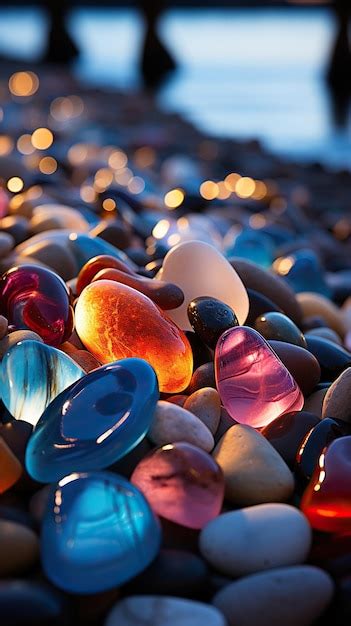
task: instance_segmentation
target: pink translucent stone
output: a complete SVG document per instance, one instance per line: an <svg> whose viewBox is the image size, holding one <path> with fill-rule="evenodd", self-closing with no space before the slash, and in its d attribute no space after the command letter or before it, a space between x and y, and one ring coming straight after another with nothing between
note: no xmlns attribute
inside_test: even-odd
<svg viewBox="0 0 351 626"><path fill-rule="evenodd" d="M301 410L304 403L303 395L294 379L275 353L261 335L256 331L248 327L243 326L230 329L221 336L216 346L215 359L215 370L217 387L223 404L230 416L238 422L257 428L265 426L284 413Z"/></svg>
<svg viewBox="0 0 351 626"><path fill-rule="evenodd" d="M183 442L179 442L172 444L168 444L153 451L139 463L132 474L131 481L142 491L155 513L167 519L189 528L198 529L203 527L220 513L224 495L224 480L222 470L213 458L207 453L193 445Z"/></svg>

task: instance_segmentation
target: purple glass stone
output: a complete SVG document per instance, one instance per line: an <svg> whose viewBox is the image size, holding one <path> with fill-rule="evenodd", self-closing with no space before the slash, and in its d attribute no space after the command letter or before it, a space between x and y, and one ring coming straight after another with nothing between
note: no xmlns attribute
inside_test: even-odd
<svg viewBox="0 0 351 626"><path fill-rule="evenodd" d="M215 361L216 384L223 404L230 416L238 422L257 428L265 426L284 413L301 410L304 402L303 395L296 382L275 353L260 334L256 331L248 327L243 326L230 329L221 336L216 346Z"/></svg>

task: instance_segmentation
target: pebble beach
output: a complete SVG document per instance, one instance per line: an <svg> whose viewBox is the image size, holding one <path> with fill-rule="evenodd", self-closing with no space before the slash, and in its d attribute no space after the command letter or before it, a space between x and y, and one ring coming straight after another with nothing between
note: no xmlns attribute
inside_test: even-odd
<svg viewBox="0 0 351 626"><path fill-rule="evenodd" d="M0 612L4 626L201 626L341 626L348 624L351 612L351 475L350 470L351 438L350 382L351 364L351 171L314 164L306 165L271 154L259 142L209 136L179 114L162 111L151 94L87 86L61 69L10 69L1 79L0 138L0 406Z"/></svg>

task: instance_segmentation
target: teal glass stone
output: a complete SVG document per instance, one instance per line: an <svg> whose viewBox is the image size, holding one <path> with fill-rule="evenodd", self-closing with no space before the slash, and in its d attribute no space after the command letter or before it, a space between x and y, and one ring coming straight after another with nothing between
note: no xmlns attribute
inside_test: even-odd
<svg viewBox="0 0 351 626"><path fill-rule="evenodd" d="M41 537L41 557L43 568L48 578L58 587L72 593L92 594L116 587L133 578L144 570L152 562L159 552L161 541L161 531L159 522L141 492L133 485L119 475L108 472L95 472L91 473L75 473L65 477L52 487L43 521Z"/></svg>
<svg viewBox="0 0 351 626"><path fill-rule="evenodd" d="M254 229L245 229L235 237L234 241L227 246L225 252L226 257L229 258L233 256L247 259L265 268L269 268L271 266L274 256L274 247L271 238Z"/></svg>
<svg viewBox="0 0 351 626"><path fill-rule="evenodd" d="M0 370L1 397L4 404L15 419L24 420L35 426L46 408L54 398L71 385L85 375L85 371L80 367L67 355L59 350L36 341L29 340L18 343L5 354L1 363Z"/></svg>
<svg viewBox="0 0 351 626"><path fill-rule="evenodd" d="M309 291L329 297L331 296L331 291L324 276L324 270L321 265L318 256L311 250L305 248L285 257L281 257L275 261L273 267L291 287L296 293Z"/></svg>
<svg viewBox="0 0 351 626"><path fill-rule="evenodd" d="M146 361L136 358L127 358L101 367L91 372L62 392L51 402L42 415L28 443L26 451L26 467L29 474L36 480L46 483L55 481L72 472L96 470L106 468L124 456L140 442L150 427L159 395L157 378L153 369Z"/></svg>

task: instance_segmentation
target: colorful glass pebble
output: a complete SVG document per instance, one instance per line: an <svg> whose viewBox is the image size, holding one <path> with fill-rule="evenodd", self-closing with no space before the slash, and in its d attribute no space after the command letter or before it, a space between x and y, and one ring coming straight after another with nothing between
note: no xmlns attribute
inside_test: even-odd
<svg viewBox="0 0 351 626"><path fill-rule="evenodd" d="M156 376L149 364L142 360L131 358L101 367L88 374L57 396L49 405L42 415L28 444L26 452L26 467L31 476L40 482L52 482L73 471L87 471L105 468L124 456L138 444L145 435L150 425L159 395Z"/></svg>
<svg viewBox="0 0 351 626"><path fill-rule="evenodd" d="M0 370L1 392L2 401L15 419L24 420L34 425L38 422L42 413L54 398L73 383L85 375L85 371L80 367L67 355L61 351L36 341L28 340L15 345L5 355L1 363Z"/></svg>
<svg viewBox="0 0 351 626"><path fill-rule="evenodd" d="M173 310L169 311L169 315L176 324L184 330L192 330L187 315L187 308L190 302L200 296L214 297L228 305L234 310L240 324L245 323L249 310L249 302L247 292L237 273L221 253L209 244L199 241L189 241L176 246L167 253L163 263L162 269L157 275L158 279L178 285L184 293L184 301L183 305Z"/></svg>
<svg viewBox="0 0 351 626"><path fill-rule="evenodd" d="M235 256L236 257L246 258L265 268L269 268L271 265L274 258L274 246L270 237L254 229L246 229L238 233L236 226L228 232L224 242L225 250L225 254L227 258Z"/></svg>
<svg viewBox="0 0 351 626"><path fill-rule="evenodd" d="M42 528L41 543L42 564L47 577L57 586L69 592L84 594L92 594L119 586L143 571L153 560L159 551L161 539L161 533L158 521L141 492L121 476L107 472L96 472L92 473L75 473L61 479L51 490Z"/></svg>
<svg viewBox="0 0 351 626"><path fill-rule="evenodd" d="M108 363L121 358L134 356L145 359L154 369L158 378L160 391L172 393L183 391L190 382L193 365L193 358L189 343L183 332L148 298L131 287L107 280L100 280L86 287L81 294L76 305L76 330L85 347L102 363Z"/></svg>
<svg viewBox="0 0 351 626"><path fill-rule="evenodd" d="M222 470L213 458L207 453L195 446L184 442L165 445L153 451L138 464L132 475L131 480L144 494L155 513L167 519L189 528L200 529L220 513L224 495L224 480Z"/></svg>
<svg viewBox="0 0 351 626"><path fill-rule="evenodd" d="M313 528L322 531L334 533L350 533L351 529L351 436L335 439L320 455L318 463L311 480L304 493L301 505L301 509L308 519Z"/></svg>
<svg viewBox="0 0 351 626"><path fill-rule="evenodd" d="M15 267L6 272L2 277L0 285L0 311L16 329L28 329L35 332L49 345L58 346L71 336L73 325L73 313L70 305L69 292L65 284L60 277L50 270L38 266L24 265L19 267Z"/></svg>
<svg viewBox="0 0 351 626"><path fill-rule="evenodd" d="M217 388L224 406L232 418L239 422L256 428L265 426L284 413L301 410L304 403L304 398L296 382L287 369L267 343L258 332L248 327L235 327L225 332L218 341L215 354L215 371Z"/></svg>

